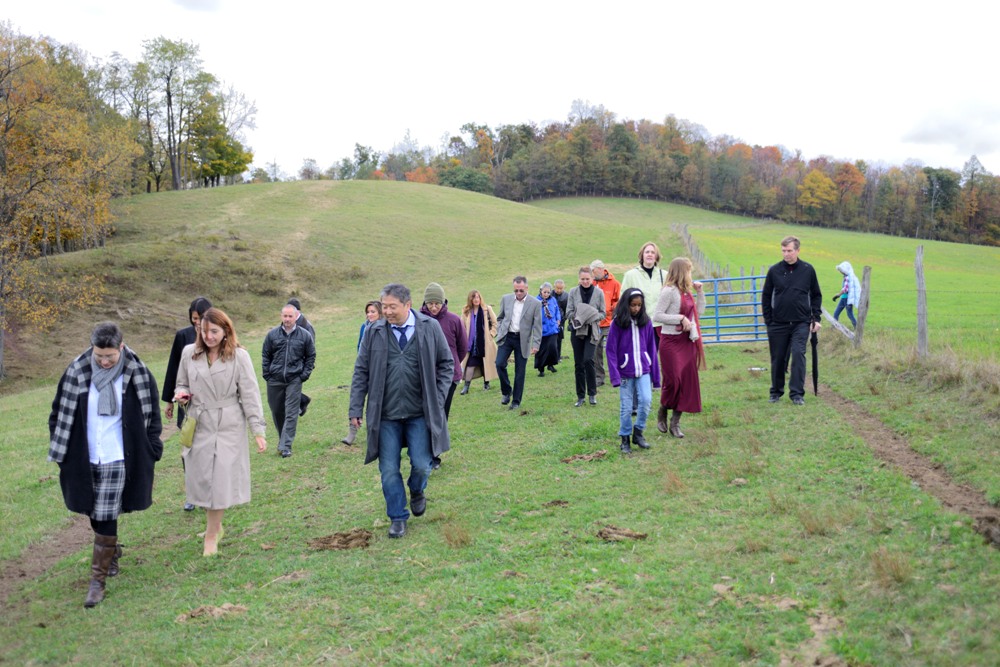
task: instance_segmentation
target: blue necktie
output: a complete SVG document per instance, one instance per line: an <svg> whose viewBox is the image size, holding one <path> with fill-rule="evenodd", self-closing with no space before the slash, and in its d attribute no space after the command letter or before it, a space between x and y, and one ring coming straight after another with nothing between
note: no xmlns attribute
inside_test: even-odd
<svg viewBox="0 0 1000 667"><path fill-rule="evenodd" d="M393 330L394 329L400 333L398 340L400 350L404 349L407 342L406 330L406 326L393 326Z"/></svg>

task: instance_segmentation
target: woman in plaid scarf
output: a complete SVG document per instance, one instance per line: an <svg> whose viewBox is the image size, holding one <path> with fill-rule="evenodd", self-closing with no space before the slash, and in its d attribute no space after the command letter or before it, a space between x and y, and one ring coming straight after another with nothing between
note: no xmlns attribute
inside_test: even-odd
<svg viewBox="0 0 1000 667"><path fill-rule="evenodd" d="M106 578L117 576L122 549L118 542L118 513L144 510L151 505L154 465L162 456L161 425L156 382L151 373L134 352L123 343L123 334L116 323L105 322L96 325L91 337L91 347L71 363L60 379L49 420L50 437L49 460L57 462L65 504L69 510L88 515L95 534L89 588L84 607L92 608L104 599Z"/></svg>

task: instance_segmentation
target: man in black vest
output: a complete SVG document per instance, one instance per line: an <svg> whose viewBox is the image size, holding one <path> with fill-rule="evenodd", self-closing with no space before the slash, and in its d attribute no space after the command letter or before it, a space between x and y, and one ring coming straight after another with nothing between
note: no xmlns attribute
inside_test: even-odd
<svg viewBox="0 0 1000 667"><path fill-rule="evenodd" d="M783 260L770 268L766 276L762 294L762 313L766 325L771 358L771 374L770 403L777 403L784 393L785 377L788 361L791 356L791 373L789 383L789 393L793 405L804 405L806 366L806 348L809 334L820 329L822 295L816 273L812 265L798 259L800 244L799 238L789 236L781 241Z"/></svg>
<svg viewBox="0 0 1000 667"><path fill-rule="evenodd" d="M367 448L365 464L378 459L387 514L391 523L388 534L391 539L405 536L409 515L420 516L427 510L425 491L433 459L449 449L450 443L444 404L453 379L454 361L444 333L436 320L413 310L409 288L401 284L389 284L381 291L382 319L373 323L366 329L357 355L351 389L349 418L354 428L360 428L367 398ZM407 448L411 469L407 483L410 493L409 512L401 471L401 454L403 447Z"/></svg>

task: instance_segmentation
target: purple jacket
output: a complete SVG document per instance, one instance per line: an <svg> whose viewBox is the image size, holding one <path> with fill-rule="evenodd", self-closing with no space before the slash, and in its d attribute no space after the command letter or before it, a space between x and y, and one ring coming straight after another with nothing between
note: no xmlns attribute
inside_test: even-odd
<svg viewBox="0 0 1000 667"><path fill-rule="evenodd" d="M464 326L460 317L449 312L446 302L436 316L432 315L425 305L421 307L420 312L436 320L439 324L447 341L455 363L453 382L459 382L462 377L462 368L461 363L468 351L468 342Z"/></svg>
<svg viewBox="0 0 1000 667"><path fill-rule="evenodd" d="M608 334L606 346L607 365L612 386L620 386L622 377L629 378L637 378L650 373L653 387L660 387L660 370L657 361L657 337L650 322L640 329L633 323L628 329L624 329L612 321Z"/></svg>

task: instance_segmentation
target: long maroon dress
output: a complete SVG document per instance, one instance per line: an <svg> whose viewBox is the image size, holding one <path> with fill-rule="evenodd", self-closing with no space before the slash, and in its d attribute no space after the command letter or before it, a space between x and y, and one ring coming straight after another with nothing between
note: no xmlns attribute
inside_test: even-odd
<svg viewBox="0 0 1000 667"><path fill-rule="evenodd" d="M702 411L699 374L699 366L704 364L704 356L701 339L691 341L688 332L682 332L675 335L665 334L660 336L659 351L661 370L661 394L660 405L684 413L698 413ZM686 317L693 322L698 323L696 303L692 295L685 293L681 297L680 314Z"/></svg>

